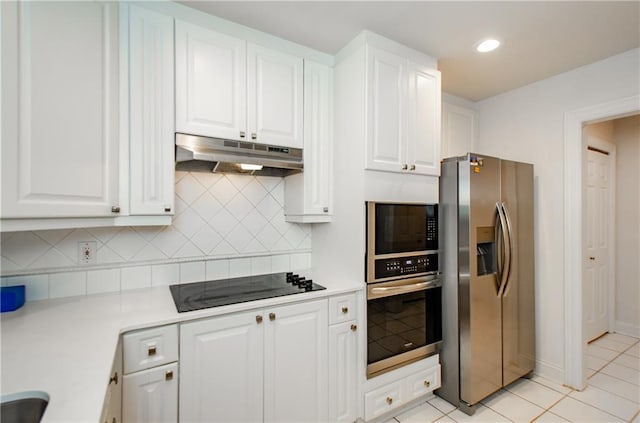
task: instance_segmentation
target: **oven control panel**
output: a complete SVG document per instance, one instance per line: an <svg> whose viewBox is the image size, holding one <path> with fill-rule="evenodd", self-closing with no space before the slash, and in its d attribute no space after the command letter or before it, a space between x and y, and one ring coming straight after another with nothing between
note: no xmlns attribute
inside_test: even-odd
<svg viewBox="0 0 640 423"><path fill-rule="evenodd" d="M438 272L438 254L426 254L407 257L400 257L380 259L375 260L375 280L393 277L405 277L417 274Z"/></svg>

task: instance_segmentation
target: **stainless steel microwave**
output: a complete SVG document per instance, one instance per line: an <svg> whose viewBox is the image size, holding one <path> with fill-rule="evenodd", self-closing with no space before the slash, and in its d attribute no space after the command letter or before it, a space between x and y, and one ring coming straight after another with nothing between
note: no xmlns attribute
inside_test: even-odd
<svg viewBox="0 0 640 423"><path fill-rule="evenodd" d="M400 203L366 202L367 229L366 268L366 283L375 283L400 279L406 279L427 280L428 276L438 274L438 204Z"/></svg>

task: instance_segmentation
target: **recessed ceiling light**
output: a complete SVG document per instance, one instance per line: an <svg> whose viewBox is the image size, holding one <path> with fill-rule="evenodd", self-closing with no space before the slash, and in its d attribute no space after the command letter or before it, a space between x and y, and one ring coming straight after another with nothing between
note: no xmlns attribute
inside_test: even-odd
<svg viewBox="0 0 640 423"><path fill-rule="evenodd" d="M493 39L488 39L481 42L476 46L476 50L483 53L485 52L489 52L495 50L500 44L499 40Z"/></svg>

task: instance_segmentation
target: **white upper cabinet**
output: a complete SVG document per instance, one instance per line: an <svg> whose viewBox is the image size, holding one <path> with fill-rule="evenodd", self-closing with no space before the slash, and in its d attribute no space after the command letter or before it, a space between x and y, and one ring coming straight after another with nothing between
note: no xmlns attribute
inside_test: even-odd
<svg viewBox="0 0 640 423"><path fill-rule="evenodd" d="M434 69L409 62L408 67L409 84L408 89L408 132L407 155L410 170L413 165L416 173L430 175L440 175L440 148L441 144L440 137L441 130L440 126L441 106L441 87L440 72Z"/></svg>
<svg viewBox="0 0 640 423"><path fill-rule="evenodd" d="M111 2L2 2L2 218L73 217L113 216L112 210L118 211L118 152L119 138L118 105L119 98L118 61L118 4Z"/></svg>
<svg viewBox="0 0 640 423"><path fill-rule="evenodd" d="M176 128L178 132L237 140L244 140L275 145L302 148L303 140L302 128L303 118L303 60L298 57L249 43L244 40L184 22L176 21Z"/></svg>
<svg viewBox="0 0 640 423"><path fill-rule="evenodd" d="M333 136L332 130L333 96L333 70L328 66L311 61L304 61L304 172L285 177L285 219L290 222L318 223L331 221L333 212L332 199L332 163L331 159Z"/></svg>
<svg viewBox="0 0 640 423"><path fill-rule="evenodd" d="M174 195L174 80L173 18L169 16L131 5L129 10L129 132L130 170L130 215L164 215L173 213Z"/></svg>
<svg viewBox="0 0 640 423"><path fill-rule="evenodd" d="M249 43L248 47L247 64L248 107L247 112L248 132L251 136L252 141L283 146L302 148L303 144L303 62L301 58Z"/></svg>
<svg viewBox="0 0 640 423"><path fill-rule="evenodd" d="M406 69L406 59L369 45L367 49L368 93L367 127L368 131L367 142L367 168L397 172L407 163L406 150L406 92L407 88Z"/></svg>
<svg viewBox="0 0 640 423"><path fill-rule="evenodd" d="M443 115L442 120L442 151L441 156L444 158L463 155L474 150L477 119L475 110L443 101L442 108Z"/></svg>
<svg viewBox="0 0 640 423"><path fill-rule="evenodd" d="M367 45L366 50L367 76L367 116L366 165L367 169L428 175L439 175L440 141L440 74L437 70L417 64L403 56L372 45Z"/></svg>
<svg viewBox="0 0 640 423"><path fill-rule="evenodd" d="M176 20L175 28L176 50L176 131L184 133L239 140L246 140L246 41L194 25Z"/></svg>

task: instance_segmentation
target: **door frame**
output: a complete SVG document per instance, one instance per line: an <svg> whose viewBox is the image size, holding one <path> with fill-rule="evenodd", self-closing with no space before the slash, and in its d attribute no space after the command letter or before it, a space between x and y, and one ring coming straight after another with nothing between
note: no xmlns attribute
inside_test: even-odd
<svg viewBox="0 0 640 423"><path fill-rule="evenodd" d="M583 183L586 182L587 161L588 163L587 155L588 147L593 147L603 152L608 153L607 157L608 165L608 187L607 212L609 217L606 222L608 232L607 243L608 260L607 289L609 294L608 298L607 307L608 318L607 325L608 332L614 330L615 326L615 278L616 236L615 232L616 190L616 168L617 162L616 149L616 145L610 142L604 140L598 139L589 140L585 131L583 128L583 135L585 139L585 150L583 153ZM583 229L583 258L587 257L586 250L585 240L587 228L587 223L585 218ZM583 201L586 201L586 183L583 186ZM586 217L585 203L583 206L583 217ZM582 260L583 272L586 266L585 260ZM583 347L586 345L587 339L584 339Z"/></svg>
<svg viewBox="0 0 640 423"><path fill-rule="evenodd" d="M582 269L583 265L582 220L583 207L582 202L583 177L582 173L583 157L585 149L583 138L583 125L630 115L640 112L640 95L634 95L564 113L564 122L564 278L565 332L564 382L567 385L580 390L586 387L585 349L583 343L583 328Z"/></svg>

